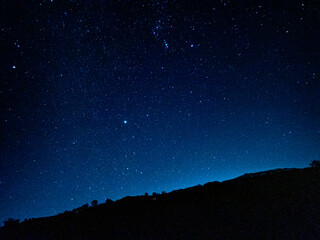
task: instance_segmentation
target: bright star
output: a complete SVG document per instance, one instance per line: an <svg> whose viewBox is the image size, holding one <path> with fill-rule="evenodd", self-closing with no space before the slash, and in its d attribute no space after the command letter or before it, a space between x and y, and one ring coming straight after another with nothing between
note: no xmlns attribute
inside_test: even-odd
<svg viewBox="0 0 320 240"><path fill-rule="evenodd" d="M123 123L126 124L127 124L127 120L124 120Z"/></svg>
<svg viewBox="0 0 320 240"><path fill-rule="evenodd" d="M166 40L163 41L166 49L170 48L169 47L169 46Z"/></svg>

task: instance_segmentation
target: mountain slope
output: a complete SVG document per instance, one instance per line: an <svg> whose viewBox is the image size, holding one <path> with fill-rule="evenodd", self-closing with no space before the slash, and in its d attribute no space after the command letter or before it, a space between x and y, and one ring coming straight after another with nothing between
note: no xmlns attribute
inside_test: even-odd
<svg viewBox="0 0 320 240"><path fill-rule="evenodd" d="M0 239L320 239L320 168L307 168L305 169L279 169L253 174L247 174L237 178L222 182L211 182L203 185L175 191L167 194L148 196L127 197L120 200L88 208L85 206L70 212L51 217L31 220L0 229Z"/></svg>

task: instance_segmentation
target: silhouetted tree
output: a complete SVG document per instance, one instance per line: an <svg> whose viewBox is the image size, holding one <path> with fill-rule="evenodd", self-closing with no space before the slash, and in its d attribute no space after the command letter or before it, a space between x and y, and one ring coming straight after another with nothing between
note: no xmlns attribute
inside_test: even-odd
<svg viewBox="0 0 320 240"><path fill-rule="evenodd" d="M107 198L106 200L106 204L112 204L113 202L111 199Z"/></svg>
<svg viewBox="0 0 320 240"><path fill-rule="evenodd" d="M154 191L152 194L153 197L156 197L157 195L156 191L155 193Z"/></svg>
<svg viewBox="0 0 320 240"><path fill-rule="evenodd" d="M309 165L312 167L320 168L320 160L313 160Z"/></svg>
<svg viewBox="0 0 320 240"><path fill-rule="evenodd" d="M147 192L143 195L146 197L148 197L148 193Z"/></svg>
<svg viewBox="0 0 320 240"><path fill-rule="evenodd" d="M17 225L18 223L19 225L20 220L18 219L8 218L8 219L4 221L4 227L13 227Z"/></svg>
<svg viewBox="0 0 320 240"><path fill-rule="evenodd" d="M98 201L97 200L93 200L91 203L92 207L94 207L98 205Z"/></svg>

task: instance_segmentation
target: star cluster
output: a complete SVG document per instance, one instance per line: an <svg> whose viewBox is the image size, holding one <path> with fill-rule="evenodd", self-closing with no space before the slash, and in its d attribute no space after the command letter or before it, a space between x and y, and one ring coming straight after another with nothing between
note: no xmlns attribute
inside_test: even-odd
<svg viewBox="0 0 320 240"><path fill-rule="evenodd" d="M318 1L206 1L177 1L159 0L131 1L127 0L95 1L79 1L37 0L33 1L3 1L1 8L1 81L0 90L1 112L0 201L1 220L11 217L20 219L51 215L79 206L94 199L104 203L106 198L117 199L125 196L173 190L216 180L225 180L245 173L281 167L306 167L309 162L320 157L320 68L320 11Z"/></svg>

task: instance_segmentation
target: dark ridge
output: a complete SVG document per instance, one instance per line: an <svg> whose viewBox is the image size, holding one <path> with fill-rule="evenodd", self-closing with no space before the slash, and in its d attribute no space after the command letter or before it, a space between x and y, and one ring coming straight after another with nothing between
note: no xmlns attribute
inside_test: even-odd
<svg viewBox="0 0 320 240"><path fill-rule="evenodd" d="M246 174L234 179L222 182L211 182L189 188L177 190L169 193L155 194L144 196L126 197L115 202L108 199L105 203L90 207L86 205L73 210L55 216L28 220L21 223L13 220L7 221L6 225L0 229L0 239L32 239L36 240L57 239L222 239L320 239L320 168L316 167L301 169L278 169L251 174Z"/></svg>

